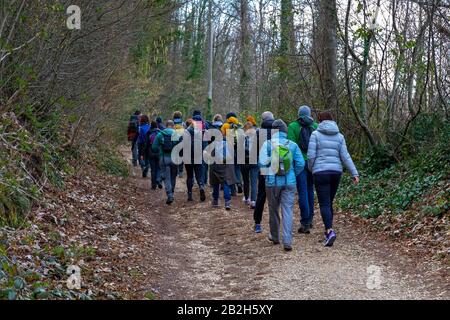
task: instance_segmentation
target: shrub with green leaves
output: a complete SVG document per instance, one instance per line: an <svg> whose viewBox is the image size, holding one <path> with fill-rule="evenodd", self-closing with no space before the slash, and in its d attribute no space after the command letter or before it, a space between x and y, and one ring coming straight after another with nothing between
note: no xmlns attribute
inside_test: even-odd
<svg viewBox="0 0 450 320"><path fill-rule="evenodd" d="M369 166L369 171L362 165L361 176L361 183L357 186L353 185L350 177L344 176L342 185L337 198L337 206L344 211L349 211L364 217L375 217L385 214L399 214L412 208L417 207L426 214L441 216L449 211L450 199L449 185L450 173L450 147L448 143L450 139L447 125L442 132L441 136L436 137L435 146L429 145L424 147L412 158L374 173L374 166ZM371 162L366 160L366 164ZM430 201L433 205L429 205Z"/></svg>

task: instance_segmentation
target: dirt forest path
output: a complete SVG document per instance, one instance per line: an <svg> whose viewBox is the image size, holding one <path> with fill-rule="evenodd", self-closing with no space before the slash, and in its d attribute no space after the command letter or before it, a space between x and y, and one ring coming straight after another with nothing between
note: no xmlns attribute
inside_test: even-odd
<svg viewBox="0 0 450 320"><path fill-rule="evenodd" d="M194 191L195 201L191 203L186 202L185 179L178 179L174 204L170 207L165 205L165 194L163 190L151 191L148 179L142 179L140 168L132 168L131 182L136 184L146 199L148 212L144 212L157 231L153 242L157 247L158 260L162 269L159 275L158 284L152 288L160 299L369 299L423 299L450 298L448 284L440 282L430 273L429 266L392 251L389 246L358 232L348 217L339 214L336 219L337 240L334 248L324 248L322 244L322 225L317 211L316 225L310 236L295 234L292 253L284 253L280 246L273 246L268 240L268 220L267 207L264 213L264 234L254 235L252 212L242 203L242 197L233 198L233 210L228 212L221 207L215 210L210 206L211 189L205 203L200 203L198 192ZM295 219L299 218L299 209L295 207ZM149 263L153 263L155 257L147 257Z"/></svg>

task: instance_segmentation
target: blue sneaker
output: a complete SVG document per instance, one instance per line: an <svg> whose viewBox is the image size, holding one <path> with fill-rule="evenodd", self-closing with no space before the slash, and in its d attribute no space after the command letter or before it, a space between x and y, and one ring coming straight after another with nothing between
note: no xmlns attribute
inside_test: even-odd
<svg viewBox="0 0 450 320"><path fill-rule="evenodd" d="M332 230L328 235L327 233L326 238L324 246L327 247L332 247L337 237L335 232Z"/></svg>
<svg viewBox="0 0 450 320"><path fill-rule="evenodd" d="M255 227L255 233L259 234L263 232L263 229L261 225L260 224L256 224Z"/></svg>

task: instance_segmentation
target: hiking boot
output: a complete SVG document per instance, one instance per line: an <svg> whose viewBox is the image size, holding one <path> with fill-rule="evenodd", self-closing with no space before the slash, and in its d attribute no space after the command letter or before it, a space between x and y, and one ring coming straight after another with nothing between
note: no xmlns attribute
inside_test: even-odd
<svg viewBox="0 0 450 320"><path fill-rule="evenodd" d="M153 186L152 185L151 190L153 190L153 191L157 189L157 186Z"/></svg>
<svg viewBox="0 0 450 320"><path fill-rule="evenodd" d="M167 205L171 205L174 201L174 198L173 197L169 197L166 202Z"/></svg>
<svg viewBox="0 0 450 320"><path fill-rule="evenodd" d="M337 237L335 232L332 230L329 232L331 233L325 234L326 239L324 245L326 247L332 247Z"/></svg>
<svg viewBox="0 0 450 320"><path fill-rule="evenodd" d="M284 251L287 252L291 252L292 251L292 247L289 245L284 245Z"/></svg>
<svg viewBox="0 0 450 320"><path fill-rule="evenodd" d="M232 210L231 209L231 202L230 201L226 201L225 205L225 209L228 211Z"/></svg>
<svg viewBox="0 0 450 320"><path fill-rule="evenodd" d="M270 235L269 234L268 239L273 245L278 245L281 243L278 241L273 240L272 236Z"/></svg>
<svg viewBox="0 0 450 320"><path fill-rule="evenodd" d="M205 202L206 200L206 195L204 189L201 189L200 192L200 200L201 202Z"/></svg>
<svg viewBox="0 0 450 320"><path fill-rule="evenodd" d="M212 202L212 206L216 208L217 207L219 207L219 200L214 199Z"/></svg>
<svg viewBox="0 0 450 320"><path fill-rule="evenodd" d="M163 185L160 183L159 182L158 187L159 189L163 189Z"/></svg>
<svg viewBox="0 0 450 320"><path fill-rule="evenodd" d="M186 201L191 202L193 201L193 195L191 191L189 194L188 192L188 200Z"/></svg>
<svg viewBox="0 0 450 320"><path fill-rule="evenodd" d="M256 202L255 201L251 201L250 205L250 209L254 210L256 207Z"/></svg>
<svg viewBox="0 0 450 320"><path fill-rule="evenodd" d="M262 228L261 224L256 224L255 227L255 233L259 234L263 232L263 228Z"/></svg>
<svg viewBox="0 0 450 320"><path fill-rule="evenodd" d="M238 194L242 194L243 192L243 190L242 185L238 185L237 189L238 187Z"/></svg>
<svg viewBox="0 0 450 320"><path fill-rule="evenodd" d="M312 233L310 232L310 228L309 226L305 226L303 225L298 229L298 233L301 234L308 234Z"/></svg>

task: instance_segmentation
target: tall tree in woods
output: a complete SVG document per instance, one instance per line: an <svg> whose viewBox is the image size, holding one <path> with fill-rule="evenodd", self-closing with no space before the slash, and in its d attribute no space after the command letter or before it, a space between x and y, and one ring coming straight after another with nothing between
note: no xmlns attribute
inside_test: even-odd
<svg viewBox="0 0 450 320"><path fill-rule="evenodd" d="M249 110L251 106L251 92L250 88L251 80L251 46L249 1L247 0L240 0L240 8L239 12L240 18L240 70L239 93L239 108L241 111L245 110Z"/></svg>
<svg viewBox="0 0 450 320"><path fill-rule="evenodd" d="M278 102L279 111L280 115L284 115L289 114L289 111L295 106L290 98L290 91L289 89L291 77L291 72L293 57L295 53L294 17L292 0L281 0L281 12L280 21L281 29L279 53L277 60L279 77L278 78L279 83Z"/></svg>
<svg viewBox="0 0 450 320"><path fill-rule="evenodd" d="M335 111L336 115L339 116L338 104L337 81L337 13L336 0L317 0L316 7L317 12L316 15L317 19L314 30L315 34L314 51L315 67L317 71L319 83L320 108Z"/></svg>
<svg viewBox="0 0 450 320"><path fill-rule="evenodd" d="M213 56L214 44L214 32L212 20L213 10L213 0L209 0L208 25L208 30L209 28L208 35L208 86L207 109L207 115L209 119L212 115L213 87L213 62L214 54Z"/></svg>

